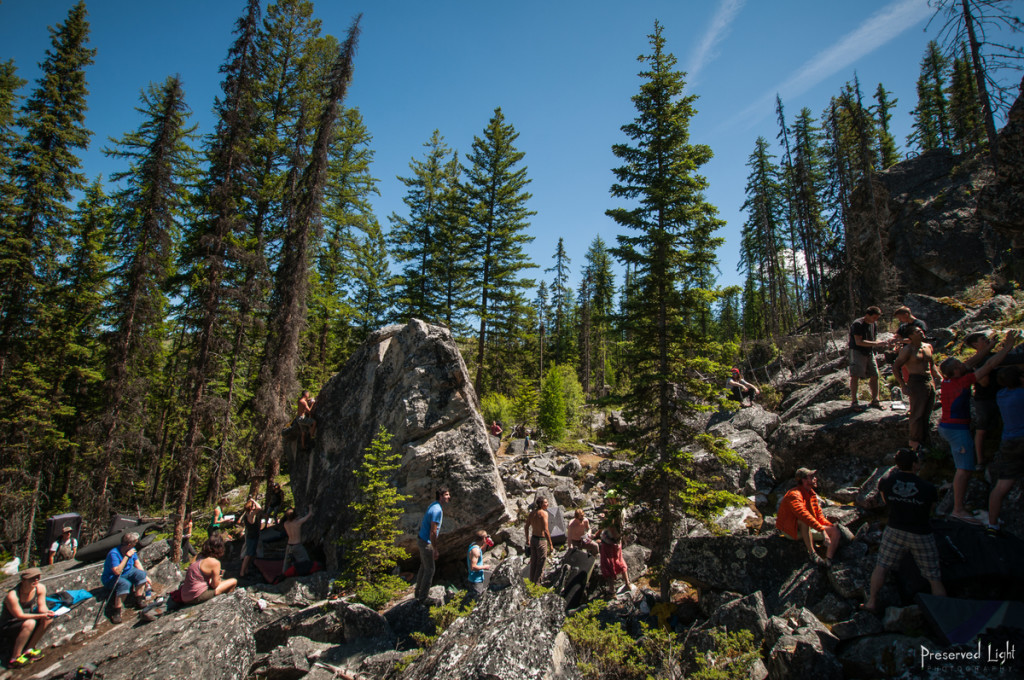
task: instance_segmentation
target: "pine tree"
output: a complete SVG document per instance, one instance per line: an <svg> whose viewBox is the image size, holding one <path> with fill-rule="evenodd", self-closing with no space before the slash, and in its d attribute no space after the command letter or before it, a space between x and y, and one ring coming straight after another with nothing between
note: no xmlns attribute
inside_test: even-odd
<svg viewBox="0 0 1024 680"><path fill-rule="evenodd" d="M466 179L464 186L468 212L469 239L476 249L476 258L469 279L476 296L473 312L479 320L475 387L478 394L484 393L483 376L486 371L493 381L496 377L496 368L488 362L488 343L494 344L510 332L515 315L525 306L523 291L535 285L532 279L518 278L523 270L533 267L522 247L534 239L524 233L534 212L527 209L526 205L532 195L525 191L528 181L526 167L516 167L525 155L514 147L518 135L511 123L507 123L499 106L484 131L483 137L474 137L471 154L466 159L470 166L464 168Z"/></svg>
<svg viewBox="0 0 1024 680"><path fill-rule="evenodd" d="M554 274L550 290L551 294L551 301L554 312L554 328L553 361L557 363L564 363L566 358L567 344L565 321L567 316L569 300L569 289L568 282L571 260L565 252L564 240L561 236L558 241L555 254L551 258L555 260L555 265L543 271Z"/></svg>
<svg viewBox="0 0 1024 680"><path fill-rule="evenodd" d="M392 225L388 240L396 261L405 265L399 278L399 293L396 302L400 316L404 318L417 318L434 322L439 316L440 291L435 289L439 282L434 279L436 247L434 241L447 217L445 213L446 195L449 190L447 165L452 155L438 130L434 130L430 140L423 145L426 149L424 160L410 159L411 176L397 178L408 188L403 200L409 211L408 220L393 212L389 219Z"/></svg>
<svg viewBox="0 0 1024 680"><path fill-rule="evenodd" d="M10 230L13 226L14 208L16 201L16 191L11 175L15 163L13 154L22 139L14 125L19 99L17 92L27 81L17 76L16 66L13 60L0 63L0 257L5 259L7 250L6 244L10 243L13 235ZM16 263L4 259L0 259L0 269L8 273ZM0 291L4 290L4 284L0 284ZM0 316L4 312L0 309Z"/></svg>
<svg viewBox="0 0 1024 680"><path fill-rule="evenodd" d="M799 236L799 244L793 247L802 252L806 268L809 306L813 311L809 316L820 319L825 309L826 302L827 276L831 268L828 263L833 259L832 251L833 246L824 212L822 197L825 191L825 173L820 131L809 108L804 107L793 124L794 147L793 152L792 192L794 199L794 216Z"/></svg>
<svg viewBox="0 0 1024 680"><path fill-rule="evenodd" d="M4 265L3 281L0 285L0 390L7 381L10 369L7 362L17 359L26 346L34 341L30 336L48 332L34 317L40 310L40 299L47 296L45 287L57 285L58 266L69 253L67 227L70 215L68 204L74 192L84 188L85 182L76 153L87 147L91 133L84 126L87 92L85 70L93 61L95 50L87 48L89 26L84 2L80 0L69 12L65 22L51 29L52 49L47 51L37 87L25 103L18 118L18 126L26 132L13 154L13 167L10 174L15 195L15 201L0 251L0 260ZM8 87L14 82L8 74Z"/></svg>
<svg viewBox="0 0 1024 680"><path fill-rule="evenodd" d="M887 91L880 82L875 93L876 104L874 111L877 118L878 140L878 146L880 154L880 169L886 169L899 161L898 151L895 141L889 129L889 125L892 115L890 111L897 103L899 99L890 99L891 92Z"/></svg>
<svg viewBox="0 0 1024 680"><path fill-rule="evenodd" d="M714 343L705 336L700 317L715 297L706 287L706 273L714 257L707 252L721 241L711 235L723 224L703 195L708 183L697 171L713 157L710 147L690 143L689 122L694 114L695 95L684 95L683 74L675 70L676 58L666 51L661 26L657 21L650 36L651 54L639 57L645 65L640 92L632 97L638 116L622 129L632 144L614 144L612 151L624 164L612 171L618 181L611 187L613 197L630 201L633 207L608 209L607 214L636 235L620 235L613 253L633 270L630 294L626 297L623 324L631 339L625 360L633 369L632 389L627 402L632 421L638 423L636 469L645 471L629 481L628 492L635 503L644 504L659 536L652 564L663 565L671 553L675 523L683 513L693 512L707 518L718 501L692 475L692 459L684 447L697 444L719 452L718 441L704 438L679 415L708 409L718 399L716 382L705 377L711 372L726 372L711 356ZM662 595L668 597L668 578L662 580Z"/></svg>
<svg viewBox="0 0 1024 680"><path fill-rule="evenodd" d="M611 335L614 312L615 280L611 255L604 241L600 236L596 236L590 245L585 255L586 262L584 273L589 285L590 323L588 328L591 339L589 343L593 355L591 365L595 365L594 378L599 390L603 390L604 386L609 383L609 345L612 341ZM585 374L585 387L589 386L589 376Z"/></svg>
<svg viewBox="0 0 1024 680"><path fill-rule="evenodd" d="M462 186L460 177L462 170L457 152L453 154L446 167L445 176L446 190L442 196L441 216L434 233L431 277L437 282L436 286L440 296L437 306L438 317L453 333L460 334L472 331L465 321L467 313L473 307L472 268L475 261L474 244L470 238L468 197Z"/></svg>
<svg viewBox="0 0 1024 680"><path fill-rule="evenodd" d="M544 439L549 442L559 442L565 438L567 426L566 411L565 388L563 381L563 375L557 364L552 364L545 375L541 388L538 406L538 423L543 433Z"/></svg>
<svg viewBox="0 0 1024 680"><path fill-rule="evenodd" d="M387 245L378 223L374 220L367 224L362 236L355 239L355 247L353 251L353 295L356 313L355 317L363 337L385 325L390 318L393 283L388 260Z"/></svg>
<svg viewBox="0 0 1024 680"><path fill-rule="evenodd" d="M354 518L349 533L344 542L348 547L345 557L347 583L357 589L369 585L378 585L388 578L399 561L408 558L406 551L395 543L402 533L399 523L403 513L401 505L411 497L398 493L393 475L400 466L402 454L391 445L392 434L382 427L364 452L363 459L356 473L359 495L350 505Z"/></svg>
<svg viewBox="0 0 1024 680"><path fill-rule="evenodd" d="M971 67L965 44L959 56L954 59L951 71L951 77L948 91L949 97L949 110L953 149L957 153L969 153L981 147L985 133L982 111L978 96L977 85Z"/></svg>
<svg viewBox="0 0 1024 680"><path fill-rule="evenodd" d="M140 450L137 438L147 433L149 424L144 421L153 378L161 373L167 329L164 322L169 302L169 281L173 273L174 257L183 218L189 203L188 186L194 178L195 155L190 145L194 127L188 127L189 112L179 76L171 76L160 86L152 85L141 94L139 112L145 118L138 129L118 139L106 155L129 162L129 168L110 177L124 187L113 196L116 208L114 254L117 261L112 273L116 281L108 321L112 329L109 340L105 409L99 443L103 455L95 470L95 497L97 516L105 516L108 505L108 479L119 466L122 449Z"/></svg>
<svg viewBox="0 0 1024 680"><path fill-rule="evenodd" d="M299 391L297 382L301 335L305 328L312 258L319 235L322 202L330 167L330 147L336 136L336 127L343 114L342 106L352 77L354 56L359 34L359 17L356 17L338 53L331 75L326 100L320 114L309 160L301 173L294 208L288 214L283 238L281 259L275 272L272 313L268 321L262 364L254 392L254 402L256 439L254 456L258 470L269 464L268 479L276 475L280 454L280 432L289 420L288 410L293 396Z"/></svg>
<svg viewBox="0 0 1024 680"><path fill-rule="evenodd" d="M916 144L921 151L928 151L949 145L948 104L945 95L946 72L948 68L948 61L935 41L929 41L921 64L921 72L917 82L918 103L912 114L914 118L913 132L908 138L908 142Z"/></svg>

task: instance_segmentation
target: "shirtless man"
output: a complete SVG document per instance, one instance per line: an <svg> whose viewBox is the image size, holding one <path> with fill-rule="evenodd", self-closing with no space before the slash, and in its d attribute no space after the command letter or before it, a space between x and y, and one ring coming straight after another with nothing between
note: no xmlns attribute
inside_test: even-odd
<svg viewBox="0 0 1024 680"><path fill-rule="evenodd" d="M312 515L311 507L305 516L297 519L295 509L287 510L282 519L282 524L287 536L287 543L284 560L283 570L287 570L292 564L310 561L308 554L301 541L301 527Z"/></svg>
<svg viewBox="0 0 1024 680"><path fill-rule="evenodd" d="M526 542L530 547L530 555L529 578L533 583L538 584L543 575L544 566L548 552L554 549L549 529L547 508L549 504L546 498L541 497L537 499L534 510L528 516L525 527ZM533 533L531 542L531 529Z"/></svg>
<svg viewBox="0 0 1024 680"><path fill-rule="evenodd" d="M930 416L934 406L936 391L936 385L941 384L942 378L934 364L933 350L930 344L924 342L924 330L919 326L910 326L907 342L902 348L895 362L893 371L896 382L907 395L910 401L909 419L908 424L910 449L916 452L921 445L927 440Z"/></svg>
<svg viewBox="0 0 1024 680"><path fill-rule="evenodd" d="M316 431L316 422L312 416L312 411L315 401L311 396L309 390L304 390L298 402L298 411L297 422L299 426L300 434L300 444L301 448L307 448L308 441L315 437Z"/></svg>

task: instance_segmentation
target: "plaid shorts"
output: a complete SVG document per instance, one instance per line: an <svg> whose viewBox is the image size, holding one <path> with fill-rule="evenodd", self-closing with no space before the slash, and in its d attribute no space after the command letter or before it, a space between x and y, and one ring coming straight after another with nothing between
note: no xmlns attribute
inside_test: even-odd
<svg viewBox="0 0 1024 680"><path fill-rule="evenodd" d="M941 575L938 551L933 534L918 534L892 528L887 526L884 531L878 554L878 565L888 569L896 568L907 551L911 553L916 564L924 577L929 580L939 580Z"/></svg>

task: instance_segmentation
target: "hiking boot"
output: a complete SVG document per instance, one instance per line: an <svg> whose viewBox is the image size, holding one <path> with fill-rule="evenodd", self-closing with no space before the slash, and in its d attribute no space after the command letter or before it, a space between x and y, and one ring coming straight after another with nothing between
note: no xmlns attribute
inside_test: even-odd
<svg viewBox="0 0 1024 680"><path fill-rule="evenodd" d="M110 621L115 624L122 624L122 609L120 608L112 610L110 617Z"/></svg>

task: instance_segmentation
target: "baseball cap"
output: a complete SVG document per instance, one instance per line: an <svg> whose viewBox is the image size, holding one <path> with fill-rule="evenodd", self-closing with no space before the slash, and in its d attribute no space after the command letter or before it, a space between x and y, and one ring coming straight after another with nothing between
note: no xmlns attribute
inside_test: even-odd
<svg viewBox="0 0 1024 680"><path fill-rule="evenodd" d="M23 570L20 576L22 581L29 580L34 578L41 577L42 573L40 569L34 567Z"/></svg>
<svg viewBox="0 0 1024 680"><path fill-rule="evenodd" d="M73 530L74 529L70 526L64 526L62 530L62 533L67 532L72 532Z"/></svg>
<svg viewBox="0 0 1024 680"><path fill-rule="evenodd" d="M816 470L811 469L803 467L796 470L795 475L795 480L800 480L812 477L816 474Z"/></svg>

